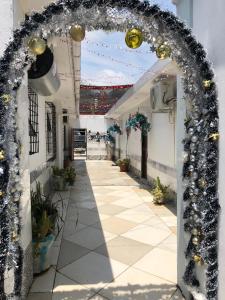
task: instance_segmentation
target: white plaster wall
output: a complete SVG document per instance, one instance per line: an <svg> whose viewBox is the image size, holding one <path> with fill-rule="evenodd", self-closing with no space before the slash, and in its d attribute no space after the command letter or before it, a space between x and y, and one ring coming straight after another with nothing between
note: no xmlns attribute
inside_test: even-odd
<svg viewBox="0 0 225 300"><path fill-rule="evenodd" d="M102 132L106 132L108 127L107 125L107 121L104 116L105 115L80 115L80 116L79 120L75 121L74 120L74 125L79 128L87 128L88 132L90 130L93 132L98 132L96 131Z"/></svg>
<svg viewBox="0 0 225 300"><path fill-rule="evenodd" d="M218 90L219 102L220 130L220 135L219 178L219 193L221 209L219 232L219 295L218 299L221 300L225 299L225 262L224 258L225 254L225 192L224 187L225 169L224 165L225 157L225 104L224 100L225 94L225 57L224 53L225 43L224 35L225 31L225 20L224 16L225 8L225 0L219 0L215 1L207 0L199 0L193 2L193 30L199 40L205 47L208 53L208 56L212 63L216 77L217 86Z"/></svg>
<svg viewBox="0 0 225 300"><path fill-rule="evenodd" d="M144 101L142 104L124 114L119 122L123 133L116 141L116 148L121 148L121 157L126 157L126 144L127 146L127 155L131 160L131 165L140 171L141 171L141 157L142 153L141 144L141 130L133 131L132 129L127 144L127 137L125 127L125 125L130 113L134 113L138 111L143 114L147 116L151 123L151 129L148 135L148 176L155 178L159 176L163 183L169 185L172 189L176 190L176 177L166 173L153 166L150 160L154 161L165 166L175 169L176 167L176 158L175 145L176 141L175 134L175 118L173 123L170 118L168 113L152 113L150 107L150 101Z"/></svg>

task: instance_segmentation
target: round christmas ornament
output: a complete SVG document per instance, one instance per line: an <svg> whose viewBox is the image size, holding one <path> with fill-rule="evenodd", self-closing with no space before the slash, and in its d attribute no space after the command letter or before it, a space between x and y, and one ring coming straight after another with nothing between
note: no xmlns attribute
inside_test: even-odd
<svg viewBox="0 0 225 300"><path fill-rule="evenodd" d="M140 47L143 41L143 35L141 31L142 30L136 29L138 28L135 28L128 30L125 37L125 41L126 43L129 48L135 49Z"/></svg>
<svg viewBox="0 0 225 300"><path fill-rule="evenodd" d="M204 263L202 257L199 255L195 255L194 254L193 259L195 262L196 263L200 265L202 265Z"/></svg>
<svg viewBox="0 0 225 300"><path fill-rule="evenodd" d="M210 80L203 80L203 85L206 89L211 87L212 83L212 81Z"/></svg>
<svg viewBox="0 0 225 300"><path fill-rule="evenodd" d="M200 241L199 238L195 236L195 237L192 238L192 243L197 246L197 244L198 246Z"/></svg>
<svg viewBox="0 0 225 300"><path fill-rule="evenodd" d="M158 58L162 60L165 59L169 58L171 55L172 50L171 50L170 46L165 43L161 44L156 50L156 54Z"/></svg>
<svg viewBox="0 0 225 300"><path fill-rule="evenodd" d="M31 38L28 42L28 46L32 53L36 55L40 55L44 53L46 49L47 46L46 41L38 37L35 37Z"/></svg>
<svg viewBox="0 0 225 300"><path fill-rule="evenodd" d="M219 133L214 133L210 135L209 138L211 140L215 141L219 139Z"/></svg>
<svg viewBox="0 0 225 300"><path fill-rule="evenodd" d="M75 25L71 27L69 32L72 39L76 42L80 42L84 40L85 36L85 28L83 26L79 25Z"/></svg>
<svg viewBox="0 0 225 300"><path fill-rule="evenodd" d="M5 154L3 150L1 150L0 153L0 160L4 160L5 158Z"/></svg>
<svg viewBox="0 0 225 300"><path fill-rule="evenodd" d="M2 101L6 104L10 102L11 98L11 96L7 94L5 94L1 96Z"/></svg>

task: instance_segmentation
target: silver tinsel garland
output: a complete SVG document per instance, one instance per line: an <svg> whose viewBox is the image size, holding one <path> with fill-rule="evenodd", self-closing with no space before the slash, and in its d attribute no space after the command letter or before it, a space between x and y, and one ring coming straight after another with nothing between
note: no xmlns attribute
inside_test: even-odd
<svg viewBox="0 0 225 300"><path fill-rule="evenodd" d="M185 213L184 211L185 229L189 237L186 253L187 263L184 279L194 298L200 297L212 300L217 299L218 277L217 249L218 243L217 237L219 208L217 191L218 159L218 125L217 96L211 68L206 58L206 54L202 47L195 39L188 28L171 13L162 11L156 6L151 6L147 1L131 0L62 0L51 4L40 13L34 13L26 19L14 33L13 37L0 61L0 149L2 156L0 163L0 209L1 213L0 228L0 269L1 299L10 299L4 293L4 275L7 268L14 269L15 276L14 293L11 297L20 299L22 280L22 267L23 255L20 243L20 235L19 202L22 191L20 183L20 164L19 141L16 132L16 92L22 81L26 69L36 58L28 51L27 40L30 36L37 36L47 39L52 36L67 35L70 25L75 24L85 25L88 31L97 29L123 31L132 27L137 27L142 30L145 41L157 48L162 41L167 42L172 50L172 57L177 63L183 72L183 85L188 106L188 116L185 123L186 133L184 144L185 158L183 172L185 188L184 195ZM203 260L206 280L205 285L205 296L198 291L199 283L196 274L196 257ZM205 81L209 81L210 85L206 88Z"/></svg>

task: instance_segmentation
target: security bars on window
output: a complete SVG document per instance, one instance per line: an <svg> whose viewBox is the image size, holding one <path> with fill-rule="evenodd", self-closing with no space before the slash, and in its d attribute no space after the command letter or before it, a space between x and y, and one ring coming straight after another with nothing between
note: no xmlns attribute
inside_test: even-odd
<svg viewBox="0 0 225 300"><path fill-rule="evenodd" d="M39 152L39 135L38 110L38 96L29 86L28 90L29 106L29 126L30 146L30 150L29 154L31 155Z"/></svg>

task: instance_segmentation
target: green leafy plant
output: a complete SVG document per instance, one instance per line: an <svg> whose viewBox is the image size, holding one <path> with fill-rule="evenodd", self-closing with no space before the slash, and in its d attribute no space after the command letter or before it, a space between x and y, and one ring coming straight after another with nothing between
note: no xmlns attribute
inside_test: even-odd
<svg viewBox="0 0 225 300"><path fill-rule="evenodd" d="M52 203L49 197L48 196L44 196L41 191L40 183L37 183L36 187L36 191L32 191L31 194L31 203L32 225L32 230L33 240L38 243L44 239L47 236L54 233L57 220L59 217L57 206L58 203Z"/></svg>
<svg viewBox="0 0 225 300"><path fill-rule="evenodd" d="M56 166L52 166L53 175L56 176L64 176L64 169L60 169L60 168Z"/></svg>
<svg viewBox="0 0 225 300"><path fill-rule="evenodd" d="M128 167L130 164L130 159L126 158L125 159L121 159L117 160L116 164L120 167L122 165L126 165Z"/></svg>
<svg viewBox="0 0 225 300"><path fill-rule="evenodd" d="M152 191L151 191L153 195L153 199L154 203L159 204L163 204L168 196L168 192L169 186L163 185L161 182L159 177L157 177L154 184L155 186Z"/></svg>
<svg viewBox="0 0 225 300"><path fill-rule="evenodd" d="M73 167L69 167L65 169L64 172L64 177L67 183L68 182L71 186L74 183L76 175L75 169Z"/></svg>

